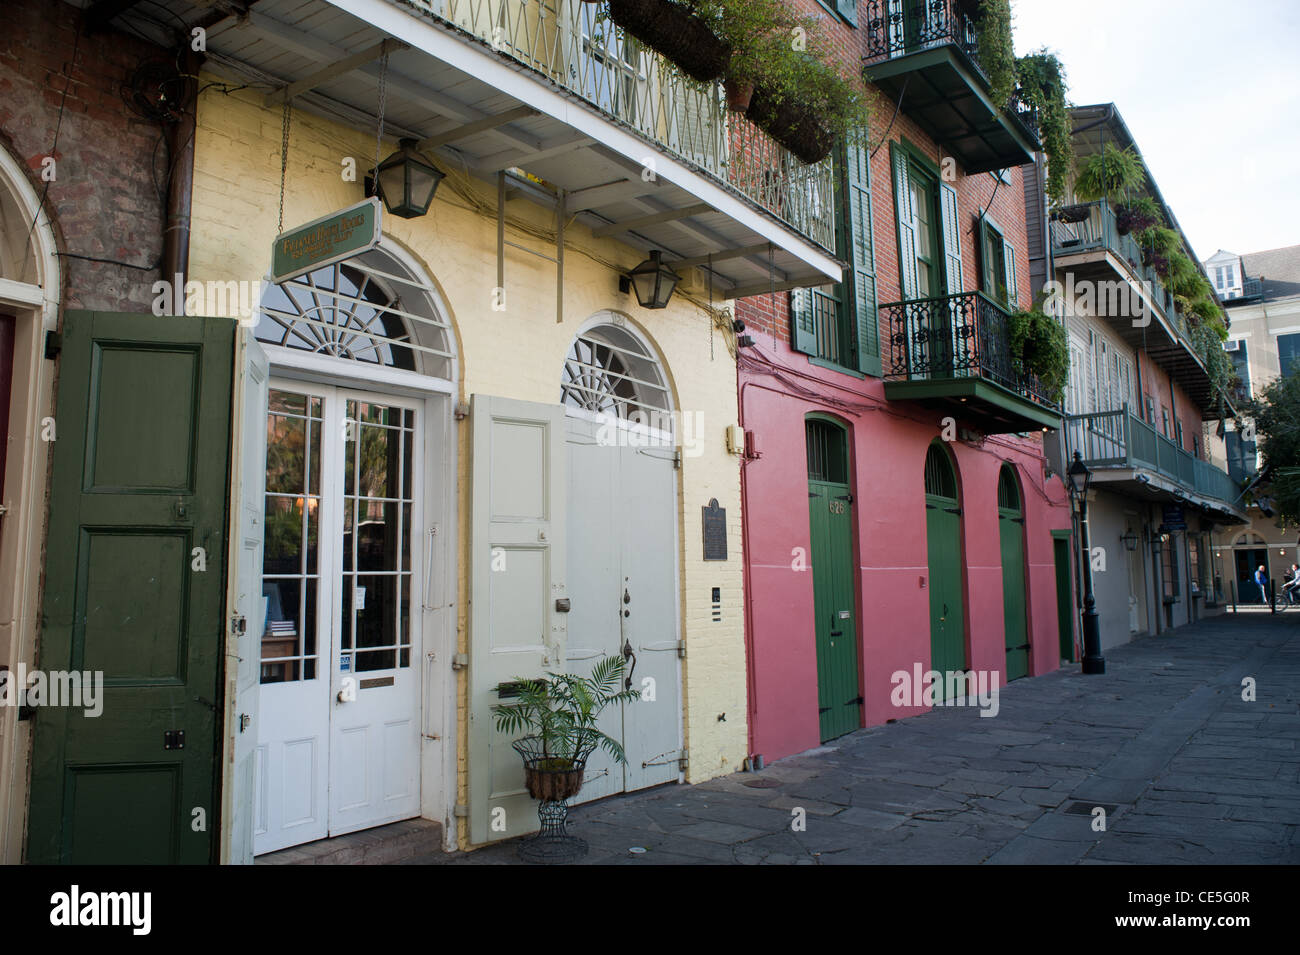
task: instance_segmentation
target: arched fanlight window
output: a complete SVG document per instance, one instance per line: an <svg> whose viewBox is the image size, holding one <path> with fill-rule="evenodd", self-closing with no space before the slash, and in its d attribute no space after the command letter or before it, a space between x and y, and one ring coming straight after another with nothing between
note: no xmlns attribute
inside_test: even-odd
<svg viewBox="0 0 1300 955"><path fill-rule="evenodd" d="M1000 470L998 488L998 505L1000 509L1019 512L1021 508L1020 491L1015 475L1010 465L1004 465Z"/></svg>
<svg viewBox="0 0 1300 955"><path fill-rule="evenodd" d="M927 495L943 498L955 502L958 497L956 477L949 454L938 444L932 444L928 450L925 463L925 491Z"/></svg>
<svg viewBox="0 0 1300 955"><path fill-rule="evenodd" d="M575 338L565 362L562 376L561 401L569 407L660 427L670 408L670 396L660 363L648 347L626 329L605 324L592 327Z"/></svg>
<svg viewBox="0 0 1300 955"><path fill-rule="evenodd" d="M262 342L363 362L410 370L416 369L409 330L395 310L400 310L400 298L381 280L346 261L325 267L279 284L270 284L264 292L256 337Z"/></svg>
<svg viewBox="0 0 1300 955"><path fill-rule="evenodd" d="M809 479L843 484L849 482L847 436L844 428L830 421L819 418L807 418L806 423L806 444Z"/></svg>

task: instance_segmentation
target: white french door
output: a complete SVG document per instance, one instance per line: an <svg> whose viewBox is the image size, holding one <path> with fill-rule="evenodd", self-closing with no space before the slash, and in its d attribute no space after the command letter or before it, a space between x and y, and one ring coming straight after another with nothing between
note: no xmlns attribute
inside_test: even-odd
<svg viewBox="0 0 1300 955"><path fill-rule="evenodd" d="M256 776L255 851L260 853L419 815L419 723L423 549L421 404L417 401L295 381L272 380L268 399L263 586L268 611L261 627L261 686Z"/></svg>
<svg viewBox="0 0 1300 955"><path fill-rule="evenodd" d="M587 676L601 656L624 656L632 688L642 691L642 699L602 713L600 729L623 744L628 763L620 767L608 754L598 750L589 759L583 788L574 803L677 780L682 752L676 556L676 487L672 436L647 429L631 429L624 421L570 413L566 418L568 474L568 589L572 606L568 621L567 670Z"/></svg>

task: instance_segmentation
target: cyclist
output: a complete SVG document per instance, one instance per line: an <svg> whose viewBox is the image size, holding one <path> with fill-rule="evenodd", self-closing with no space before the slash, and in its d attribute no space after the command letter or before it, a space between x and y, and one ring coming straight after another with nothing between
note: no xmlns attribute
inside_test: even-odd
<svg viewBox="0 0 1300 955"><path fill-rule="evenodd" d="M1289 604L1293 604L1300 600L1300 566L1293 563L1290 570L1289 577L1283 587L1283 592Z"/></svg>

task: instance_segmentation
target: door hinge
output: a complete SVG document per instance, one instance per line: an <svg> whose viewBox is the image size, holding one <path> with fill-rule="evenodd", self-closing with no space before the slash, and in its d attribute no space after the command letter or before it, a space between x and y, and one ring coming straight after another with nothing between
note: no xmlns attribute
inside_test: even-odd
<svg viewBox="0 0 1300 955"><path fill-rule="evenodd" d="M245 615L232 615L231 620L231 633L235 635L242 635L246 633L247 629L247 623Z"/></svg>
<svg viewBox="0 0 1300 955"><path fill-rule="evenodd" d="M689 767L689 749L683 748L681 757L678 761L679 765L679 771L686 772Z"/></svg>
<svg viewBox="0 0 1300 955"><path fill-rule="evenodd" d="M960 516L962 512L960 507L953 508L949 508L945 507L947 508L943 508L944 511L950 513Z"/></svg>
<svg viewBox="0 0 1300 955"><path fill-rule="evenodd" d="M451 666L454 671L462 670L467 668L469 664L468 654L462 653L458 653L453 655Z"/></svg>
<svg viewBox="0 0 1300 955"><path fill-rule="evenodd" d="M465 402L457 403L454 410L454 418L457 420L462 420L469 417L471 408L469 404Z"/></svg>
<svg viewBox="0 0 1300 955"><path fill-rule="evenodd" d="M673 465L674 469L680 470L682 466L682 458L681 449L674 450Z"/></svg>
<svg viewBox="0 0 1300 955"><path fill-rule="evenodd" d="M678 640L676 649L679 659L685 659L687 654L686 642L683 640Z"/></svg>
<svg viewBox="0 0 1300 955"><path fill-rule="evenodd" d="M855 705L862 706L864 703L864 697L860 695L848 701L846 705Z"/></svg>
<svg viewBox="0 0 1300 955"><path fill-rule="evenodd" d="M456 818L469 818L469 807L465 804L455 804L453 811L453 816Z"/></svg>

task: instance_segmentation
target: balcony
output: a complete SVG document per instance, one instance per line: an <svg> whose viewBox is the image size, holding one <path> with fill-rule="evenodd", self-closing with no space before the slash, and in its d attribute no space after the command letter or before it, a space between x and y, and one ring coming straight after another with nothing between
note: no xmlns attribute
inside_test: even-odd
<svg viewBox="0 0 1300 955"><path fill-rule="evenodd" d="M446 21L541 75L677 157L708 172L824 248L835 250L834 219L828 203L818 201L818 196L830 196L833 185L831 162L806 166L742 116L728 111L720 83L704 87L688 78L668 60L629 37L614 22L599 18L601 5L564 0L409 0L410 5Z"/></svg>
<svg viewBox="0 0 1300 955"><path fill-rule="evenodd" d="M1206 414L1216 412L1210 380L1189 336L1188 320L1175 308L1174 299L1154 269L1143 262L1143 252L1134 234L1120 232L1115 211L1107 201L1100 200L1068 207L1079 221L1064 221L1054 217L1050 224L1053 259L1058 278L1063 272L1067 309L1074 295L1087 294L1085 311L1107 320L1132 348L1146 351L1171 374Z"/></svg>
<svg viewBox="0 0 1300 955"><path fill-rule="evenodd" d="M1245 521L1240 499L1241 488L1226 472L1182 449L1152 426L1129 412L1128 405L1117 410L1065 416L1064 423L1068 458L1079 451L1088 467L1094 470L1094 483L1109 484L1132 496L1158 501L1188 501L1212 513L1218 520Z"/></svg>
<svg viewBox="0 0 1300 955"><path fill-rule="evenodd" d="M976 291L935 298L891 303L880 306L890 347L885 370L887 399L911 400L942 409L988 433L1007 433L1059 428L1061 412L1037 379L1022 372L1011 357L1007 329L1007 311L983 293Z"/></svg>
<svg viewBox="0 0 1300 955"><path fill-rule="evenodd" d="M858 5L866 33L867 51L864 61L868 77L933 139L952 153L968 174L991 171L1032 162L1039 145L1036 113L1016 97L1007 107L992 102L988 78L979 62L978 38L973 11L976 4L953 0L866 0Z"/></svg>
<svg viewBox="0 0 1300 955"><path fill-rule="evenodd" d="M721 88L690 83L677 67L637 43L601 16L604 5L564 0L259 0L255 5L204 0L156 0L152 4L110 3L104 15L113 28L173 48L175 25L205 24L208 69L259 103L278 132L284 102L291 101L294 116L313 114L349 128L374 144L381 108L385 155L397 138L412 138L464 189L477 179L475 209L504 221L524 215L517 200L533 204L551 223L576 224L597 239L618 242L638 251L661 250L666 264L709 271L716 298L729 298L841 280L844 265L834 255L834 187L831 163L804 165L760 130L726 110ZM358 174L369 166L365 151L357 156Z"/></svg>

